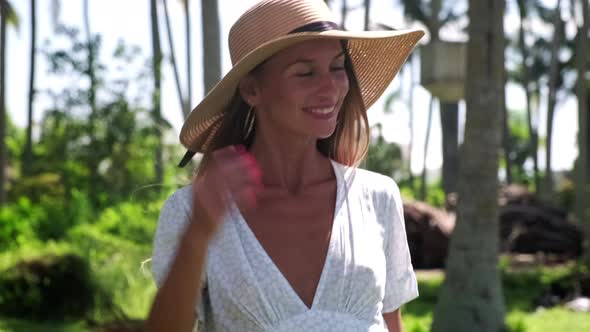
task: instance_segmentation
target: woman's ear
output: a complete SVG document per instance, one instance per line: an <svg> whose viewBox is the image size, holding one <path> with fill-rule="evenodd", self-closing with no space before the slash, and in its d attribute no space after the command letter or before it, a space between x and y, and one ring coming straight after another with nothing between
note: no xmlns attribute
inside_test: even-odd
<svg viewBox="0 0 590 332"><path fill-rule="evenodd" d="M259 103L259 95L258 91L259 91L256 78L251 74L249 74L242 78L239 84L239 91L242 98L245 102L251 106L254 106Z"/></svg>

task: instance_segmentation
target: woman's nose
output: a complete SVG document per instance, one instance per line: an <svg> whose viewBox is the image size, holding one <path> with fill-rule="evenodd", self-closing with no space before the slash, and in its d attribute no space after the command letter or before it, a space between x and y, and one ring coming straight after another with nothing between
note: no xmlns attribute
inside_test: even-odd
<svg viewBox="0 0 590 332"><path fill-rule="evenodd" d="M337 94L342 86L342 79L339 75L332 72L326 72L320 76L319 81L319 91L324 94L332 95Z"/></svg>

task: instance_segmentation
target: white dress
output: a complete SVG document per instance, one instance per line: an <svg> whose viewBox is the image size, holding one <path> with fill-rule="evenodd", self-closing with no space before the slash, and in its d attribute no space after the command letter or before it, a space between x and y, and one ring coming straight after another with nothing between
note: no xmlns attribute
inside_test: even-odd
<svg viewBox="0 0 590 332"><path fill-rule="evenodd" d="M202 301L196 309L200 327L212 331L388 331L381 314L391 312L418 296L417 284L409 253L403 217L402 203L397 185L392 179L369 171L350 167L331 161L337 180L337 195L331 237L325 262L311 308L307 307L299 297L265 251L234 204L209 246L203 278ZM189 220L191 196L190 186L175 192L165 203L161 211L154 242L152 273L158 286L163 283L176 249L179 238Z"/></svg>

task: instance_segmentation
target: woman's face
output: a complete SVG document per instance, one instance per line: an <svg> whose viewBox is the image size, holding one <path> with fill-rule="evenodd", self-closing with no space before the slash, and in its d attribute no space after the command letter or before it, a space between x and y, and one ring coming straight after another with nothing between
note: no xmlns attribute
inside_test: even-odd
<svg viewBox="0 0 590 332"><path fill-rule="evenodd" d="M344 66L345 58L340 41L334 40L312 40L305 41L285 49L270 58L253 74L246 80L251 80L242 91L247 102L255 107L259 130L266 132L271 131L283 135L288 133L305 138L317 140L331 136L336 127L338 115L345 97L349 89L349 83L347 73Z"/></svg>

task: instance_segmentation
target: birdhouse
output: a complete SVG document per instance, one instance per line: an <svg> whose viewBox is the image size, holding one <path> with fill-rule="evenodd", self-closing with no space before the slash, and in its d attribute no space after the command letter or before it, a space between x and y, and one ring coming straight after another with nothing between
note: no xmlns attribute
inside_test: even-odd
<svg viewBox="0 0 590 332"><path fill-rule="evenodd" d="M421 63L421 83L432 95L436 97L442 102L457 102L464 98L464 88L466 64L466 43L462 42L451 42L436 40L432 40L426 45L421 47L420 53Z"/></svg>

